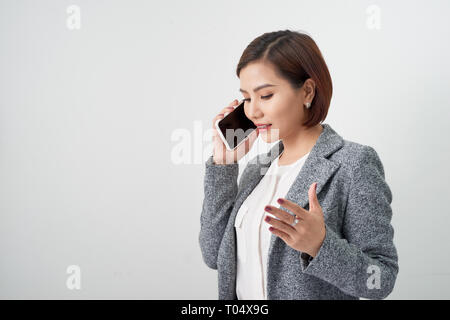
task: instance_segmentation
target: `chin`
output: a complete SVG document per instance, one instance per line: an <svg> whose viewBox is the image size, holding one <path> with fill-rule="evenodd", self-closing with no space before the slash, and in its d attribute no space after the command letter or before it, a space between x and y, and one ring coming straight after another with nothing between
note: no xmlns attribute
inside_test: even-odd
<svg viewBox="0 0 450 320"><path fill-rule="evenodd" d="M278 136L277 132L272 132L272 130L268 131L270 132L260 132L259 135L263 141L269 144L277 141L280 140L279 135Z"/></svg>

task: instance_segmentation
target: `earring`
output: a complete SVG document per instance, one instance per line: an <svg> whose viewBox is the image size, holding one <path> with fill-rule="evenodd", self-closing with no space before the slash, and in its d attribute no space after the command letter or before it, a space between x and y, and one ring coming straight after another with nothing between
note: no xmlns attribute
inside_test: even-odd
<svg viewBox="0 0 450 320"><path fill-rule="evenodd" d="M311 103L309 102L305 104L306 108L310 108L311 107Z"/></svg>

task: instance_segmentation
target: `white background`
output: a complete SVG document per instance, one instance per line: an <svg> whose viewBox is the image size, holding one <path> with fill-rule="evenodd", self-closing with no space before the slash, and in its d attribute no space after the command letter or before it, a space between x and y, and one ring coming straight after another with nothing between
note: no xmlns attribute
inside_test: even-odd
<svg viewBox="0 0 450 320"><path fill-rule="evenodd" d="M235 70L241 54L250 41L263 33L286 29L306 31L316 41L328 65L333 81L333 96L326 122L346 139L374 147L381 158L392 194L394 240L399 256L399 272L395 288L388 299L450 299L449 175L450 151L448 140L450 120L449 102L450 2L446 1L136 1L34 1L0 0L0 298L122 299L217 299L217 271L210 269L203 263L198 241L203 194L204 162L207 158L209 142L202 143L201 134L211 127L214 116L234 99L242 99ZM172 151L181 142L171 139L176 131L191 134L191 155L186 163L177 164ZM81 267L81 290L69 290L66 284L70 264ZM81 29L70 30L66 25L69 5L77 5L81 11ZM380 9L380 29L370 29L367 24L370 15L366 10L372 4ZM267 150L269 146L259 140L249 155ZM200 139L194 129L200 125Z"/></svg>

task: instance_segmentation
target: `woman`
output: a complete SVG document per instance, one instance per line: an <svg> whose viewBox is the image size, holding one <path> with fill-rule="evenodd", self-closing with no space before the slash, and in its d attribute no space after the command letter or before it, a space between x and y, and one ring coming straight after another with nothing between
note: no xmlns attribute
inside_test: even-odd
<svg viewBox="0 0 450 320"><path fill-rule="evenodd" d="M320 124L326 118L332 94L332 82L328 69L320 51L311 37L300 32L286 30L264 34L251 42L244 52L238 64L237 71L245 101L245 115L259 127L238 150L228 152L215 131L213 155L207 160L204 183L204 198L199 239L203 260L210 268L218 270L219 299L357 299L361 297L371 299L383 299L391 293L399 270L397 252L393 242L394 231L392 226L391 191L385 180L383 166L376 151L372 147L345 140L327 124ZM258 155L248 163L238 183L238 160L248 152L258 135L267 143L281 140L266 154ZM235 100L213 119L213 123L235 108L239 101Z"/></svg>

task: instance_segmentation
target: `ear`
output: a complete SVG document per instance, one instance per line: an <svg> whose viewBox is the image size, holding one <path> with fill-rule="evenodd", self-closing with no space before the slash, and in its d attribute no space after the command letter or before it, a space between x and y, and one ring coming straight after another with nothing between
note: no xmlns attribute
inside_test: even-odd
<svg viewBox="0 0 450 320"><path fill-rule="evenodd" d="M316 85L314 80L310 78L308 78L305 82L303 86L303 88L305 92L305 102L312 102L312 99L313 101L315 95L315 91Z"/></svg>

